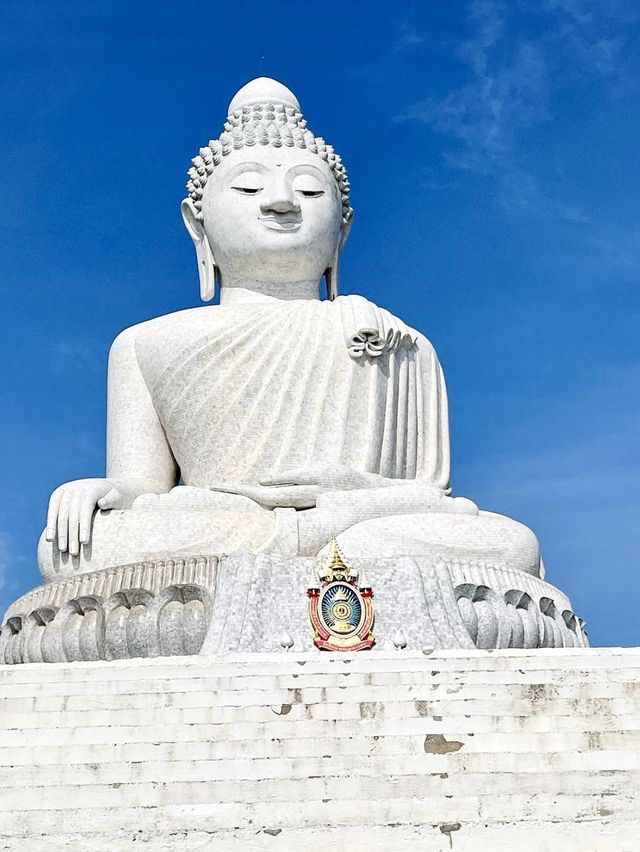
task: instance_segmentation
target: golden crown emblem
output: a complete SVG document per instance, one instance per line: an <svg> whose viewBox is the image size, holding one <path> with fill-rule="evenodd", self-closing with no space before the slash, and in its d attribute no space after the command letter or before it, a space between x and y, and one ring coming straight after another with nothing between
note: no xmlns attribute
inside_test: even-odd
<svg viewBox="0 0 640 852"><path fill-rule="evenodd" d="M365 577L364 567L358 571L347 564L333 536L329 557L319 570L313 565L307 594L310 621L314 632L314 644L322 650L341 651L357 651L371 648L375 642L372 632L374 617L373 592Z"/></svg>

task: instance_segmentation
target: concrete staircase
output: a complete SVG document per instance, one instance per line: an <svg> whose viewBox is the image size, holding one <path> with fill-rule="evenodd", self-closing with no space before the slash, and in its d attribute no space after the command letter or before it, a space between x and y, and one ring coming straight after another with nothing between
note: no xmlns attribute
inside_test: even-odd
<svg viewBox="0 0 640 852"><path fill-rule="evenodd" d="M374 652L352 655L266 655L143 659L112 662L25 665L0 668L0 849L33 851L67 849L75 852L189 850L380 850L552 852L638 852L640 848L640 649L568 649L539 651L445 652L419 654Z"/></svg>

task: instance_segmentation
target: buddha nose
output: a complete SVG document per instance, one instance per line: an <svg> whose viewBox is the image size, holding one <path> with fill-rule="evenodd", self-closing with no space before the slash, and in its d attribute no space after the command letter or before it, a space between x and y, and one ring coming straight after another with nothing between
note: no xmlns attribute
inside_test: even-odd
<svg viewBox="0 0 640 852"><path fill-rule="evenodd" d="M260 206L262 214L275 213L300 213L300 205L291 186L283 178L274 183L269 192L264 196Z"/></svg>

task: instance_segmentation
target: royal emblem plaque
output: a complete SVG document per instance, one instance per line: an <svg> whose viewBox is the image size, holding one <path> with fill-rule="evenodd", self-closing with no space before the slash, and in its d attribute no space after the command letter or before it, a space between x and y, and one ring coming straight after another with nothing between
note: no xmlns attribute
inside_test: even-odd
<svg viewBox="0 0 640 852"><path fill-rule="evenodd" d="M367 582L364 570L357 571L346 564L334 538L328 563L319 571L314 568L307 593L310 620L314 633L314 644L322 650L335 651L359 651L371 648L375 642L372 632L374 621L373 591Z"/></svg>

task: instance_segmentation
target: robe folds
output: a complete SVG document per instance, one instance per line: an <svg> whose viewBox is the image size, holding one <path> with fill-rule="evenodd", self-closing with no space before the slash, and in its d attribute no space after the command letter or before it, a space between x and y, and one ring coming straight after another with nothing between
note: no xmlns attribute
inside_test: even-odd
<svg viewBox="0 0 640 852"><path fill-rule="evenodd" d="M152 402L185 484L205 488L214 482L257 483L262 476L320 464L338 464L396 479L424 479L445 490L449 482L449 442L446 392L441 368L430 342L387 311L358 296L342 296L332 302L315 300L271 301L229 306L211 306L178 313L136 327L135 356Z"/></svg>

